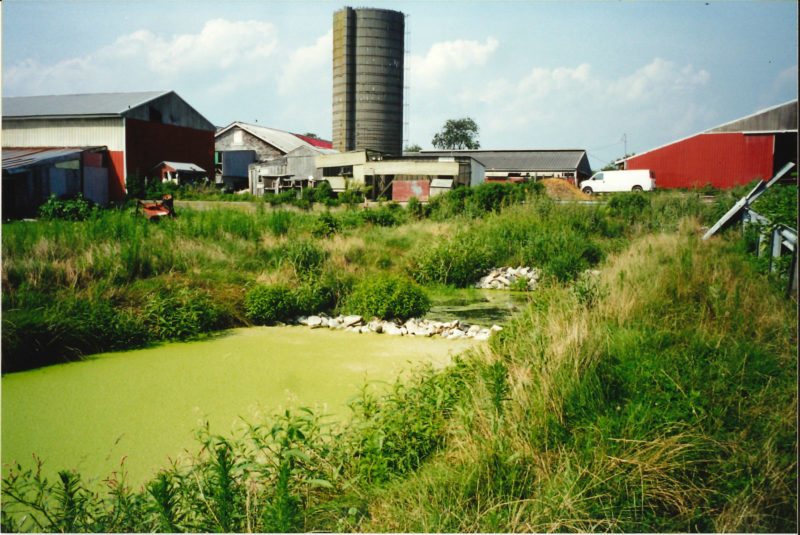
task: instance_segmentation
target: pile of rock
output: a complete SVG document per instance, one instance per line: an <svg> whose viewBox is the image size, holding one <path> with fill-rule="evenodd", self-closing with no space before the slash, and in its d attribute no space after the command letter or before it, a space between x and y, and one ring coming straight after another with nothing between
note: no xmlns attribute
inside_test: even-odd
<svg viewBox="0 0 800 535"><path fill-rule="evenodd" d="M492 333L499 331L503 328L497 325L487 328L476 325L469 325L458 320L447 322L434 321L425 319L410 319L405 322L399 320L387 321L374 318L366 323L361 316L356 315L331 317L323 314L298 318L297 323L313 328L324 328L354 332L365 333L369 332L403 336L422 336L426 337L437 336L449 339L468 338L479 340L488 340Z"/></svg>
<svg viewBox="0 0 800 535"><path fill-rule="evenodd" d="M517 289L520 283L515 283L519 279L525 280L525 286L529 290L534 290L540 275L539 269L521 266L516 268L508 267L495 268L487 275L481 278L475 287L481 289L509 289L513 284Z"/></svg>

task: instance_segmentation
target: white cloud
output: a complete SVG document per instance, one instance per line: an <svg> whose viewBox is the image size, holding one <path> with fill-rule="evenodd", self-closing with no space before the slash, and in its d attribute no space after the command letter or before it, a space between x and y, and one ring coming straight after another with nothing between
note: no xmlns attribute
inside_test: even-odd
<svg viewBox="0 0 800 535"><path fill-rule="evenodd" d="M499 46L498 40L488 36L484 45L477 41L460 40L441 42L433 44L425 56L411 55L407 58L411 85L416 88L427 89L440 87L443 80L447 80L449 76L456 72L463 71L470 67L485 65L492 54Z"/></svg>
<svg viewBox="0 0 800 535"><path fill-rule="evenodd" d="M164 36L148 30L139 30L120 37L113 43L85 56L67 59L53 64L44 64L32 59L26 59L6 67L4 74L4 89L7 94L22 94L132 90L144 88L171 88L177 82L201 83L205 86L234 90L263 71L259 67L273 56L277 46L276 32L272 24L255 21L229 21L222 19L206 21L199 33Z"/></svg>
<svg viewBox="0 0 800 535"><path fill-rule="evenodd" d="M328 89L332 66L332 30L319 37L313 45L301 47L290 54L288 61L284 64L282 74L279 80L279 91L283 94L289 94L295 91L306 87L310 84L326 86L326 92L330 93Z"/></svg>

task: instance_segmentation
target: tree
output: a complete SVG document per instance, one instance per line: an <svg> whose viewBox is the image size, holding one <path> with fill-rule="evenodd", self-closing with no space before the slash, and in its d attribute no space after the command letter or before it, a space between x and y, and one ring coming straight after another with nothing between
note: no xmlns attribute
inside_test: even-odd
<svg viewBox="0 0 800 535"><path fill-rule="evenodd" d="M419 152L423 149L420 145L416 144L412 144L405 147L403 152Z"/></svg>
<svg viewBox="0 0 800 535"><path fill-rule="evenodd" d="M440 149L450 149L454 150L467 149L479 149L480 145L477 139L479 130L477 125L473 119L467 117L460 119L446 121L441 131L434 135L432 142L433 146Z"/></svg>
<svg viewBox="0 0 800 535"><path fill-rule="evenodd" d="M314 139L320 139L317 134L309 132L307 132L303 134L303 136Z"/></svg>

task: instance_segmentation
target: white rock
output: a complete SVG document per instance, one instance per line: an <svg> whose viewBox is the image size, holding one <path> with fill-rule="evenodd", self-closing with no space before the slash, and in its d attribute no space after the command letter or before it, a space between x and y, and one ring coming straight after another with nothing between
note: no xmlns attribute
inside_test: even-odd
<svg viewBox="0 0 800 535"><path fill-rule="evenodd" d="M477 333L481 330L481 327L477 325L472 325L467 331L468 333L472 333L473 335Z"/></svg>
<svg viewBox="0 0 800 535"><path fill-rule="evenodd" d="M484 341L489 339L490 335L489 331L482 331L476 334L475 334L473 339L479 341Z"/></svg>
<svg viewBox="0 0 800 535"><path fill-rule="evenodd" d="M391 322L384 322L382 328L382 332L386 334L393 335L398 335L402 336L404 333L402 328Z"/></svg>
<svg viewBox="0 0 800 535"><path fill-rule="evenodd" d="M323 327L328 327L330 323L331 319L327 317L321 317L320 326Z"/></svg>
<svg viewBox="0 0 800 535"><path fill-rule="evenodd" d="M306 319L306 323L305 324L309 326L311 328L318 328L322 326L322 318L319 316L311 316Z"/></svg>
<svg viewBox="0 0 800 535"><path fill-rule="evenodd" d="M355 326L356 325L360 325L363 320L361 316L357 315L352 315L344 317L342 321L345 327Z"/></svg>
<svg viewBox="0 0 800 535"><path fill-rule="evenodd" d="M504 329L500 326L495 324L489 329L493 332L498 332L503 330Z"/></svg>
<svg viewBox="0 0 800 535"><path fill-rule="evenodd" d="M377 320L372 320L366 325L367 329L373 332L380 333L382 332L382 328L383 326L382 322L381 322Z"/></svg>

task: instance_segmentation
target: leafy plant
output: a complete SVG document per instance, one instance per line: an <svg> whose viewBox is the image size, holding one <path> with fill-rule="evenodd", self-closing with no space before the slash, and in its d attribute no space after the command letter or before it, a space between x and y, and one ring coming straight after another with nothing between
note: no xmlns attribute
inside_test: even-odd
<svg viewBox="0 0 800 535"><path fill-rule="evenodd" d="M256 324L269 325L279 321L286 321L296 315L297 305L297 299L291 289L284 285L259 285L248 292L245 297L245 308L248 318Z"/></svg>
<svg viewBox="0 0 800 535"><path fill-rule="evenodd" d="M421 317L430 309L430 303L424 291L410 280L396 275L381 274L366 278L355 286L346 303L346 308L353 313L368 317L374 316L379 318L388 319L396 318L403 320L413 317Z"/></svg>
<svg viewBox="0 0 800 535"><path fill-rule="evenodd" d="M49 220L57 219L71 221L83 221L97 214L97 210L93 202L84 198L82 194L78 193L73 198L57 198L55 194L51 194L47 201L39 207L38 211L39 217Z"/></svg>

